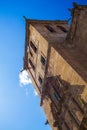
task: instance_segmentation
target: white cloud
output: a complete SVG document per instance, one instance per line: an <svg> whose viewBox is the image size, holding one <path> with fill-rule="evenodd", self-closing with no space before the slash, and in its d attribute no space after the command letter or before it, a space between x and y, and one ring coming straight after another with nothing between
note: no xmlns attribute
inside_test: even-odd
<svg viewBox="0 0 87 130"><path fill-rule="evenodd" d="M28 74L26 70L22 71L19 75L20 86L23 86L24 84L24 86L32 83L31 79L30 79Z"/></svg>
<svg viewBox="0 0 87 130"><path fill-rule="evenodd" d="M34 88L34 95L37 96L38 94Z"/></svg>
<svg viewBox="0 0 87 130"><path fill-rule="evenodd" d="M32 83L31 79L30 79L28 74L26 70L25 70L23 71L19 74L19 79L20 85L21 87L25 86L25 88L24 88L26 96L28 96L29 92L28 86L27 88L26 85L31 84L32 84ZM33 92L36 97L38 94L34 88L34 92Z"/></svg>

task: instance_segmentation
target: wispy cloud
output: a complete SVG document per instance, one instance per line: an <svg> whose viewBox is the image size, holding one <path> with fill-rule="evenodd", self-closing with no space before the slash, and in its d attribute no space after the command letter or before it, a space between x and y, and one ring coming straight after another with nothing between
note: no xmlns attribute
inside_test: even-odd
<svg viewBox="0 0 87 130"><path fill-rule="evenodd" d="M24 86L32 83L31 79L30 79L28 74L26 70L22 71L19 75L19 78L20 86Z"/></svg>
<svg viewBox="0 0 87 130"><path fill-rule="evenodd" d="M29 93L29 89L27 85L32 84L32 82L26 70L22 71L19 75L19 77L20 87L24 87L25 93L27 97ZM38 95L38 94L35 89L34 90L33 94L36 96Z"/></svg>
<svg viewBox="0 0 87 130"><path fill-rule="evenodd" d="M34 88L34 95L37 96L38 94Z"/></svg>

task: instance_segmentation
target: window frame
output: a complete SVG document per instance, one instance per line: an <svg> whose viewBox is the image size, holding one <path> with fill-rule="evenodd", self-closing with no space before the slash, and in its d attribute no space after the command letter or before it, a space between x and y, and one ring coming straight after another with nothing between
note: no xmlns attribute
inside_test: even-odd
<svg viewBox="0 0 87 130"><path fill-rule="evenodd" d="M31 50L30 49L29 53L32 58L33 56L33 54Z"/></svg>
<svg viewBox="0 0 87 130"><path fill-rule="evenodd" d="M30 49L31 47L32 49L36 54L37 52L37 48L33 41L31 39L29 45L30 45Z"/></svg>
<svg viewBox="0 0 87 130"><path fill-rule="evenodd" d="M46 64L46 59L41 53L41 56L40 61L43 66L47 65Z"/></svg>
<svg viewBox="0 0 87 130"><path fill-rule="evenodd" d="M45 25L46 29L50 32L52 33L56 33L56 30L55 32L54 28L49 25Z"/></svg>
<svg viewBox="0 0 87 130"><path fill-rule="evenodd" d="M41 75L38 76L38 80L40 84L41 86L43 82L43 79Z"/></svg>
<svg viewBox="0 0 87 130"><path fill-rule="evenodd" d="M62 32L67 33L68 33L68 30L64 27L60 25L57 25L57 29L58 27Z"/></svg>
<svg viewBox="0 0 87 130"><path fill-rule="evenodd" d="M57 92L53 92L53 94L54 98L58 101L60 101L60 96Z"/></svg>
<svg viewBox="0 0 87 130"><path fill-rule="evenodd" d="M29 63L33 70L35 70L35 67L30 58L29 59Z"/></svg>

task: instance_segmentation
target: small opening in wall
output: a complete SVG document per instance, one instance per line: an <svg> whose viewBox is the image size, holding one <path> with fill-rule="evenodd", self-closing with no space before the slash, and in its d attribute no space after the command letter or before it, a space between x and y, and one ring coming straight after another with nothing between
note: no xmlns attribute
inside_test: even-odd
<svg viewBox="0 0 87 130"><path fill-rule="evenodd" d="M30 54L33 58L33 55L31 51L30 50Z"/></svg>
<svg viewBox="0 0 87 130"><path fill-rule="evenodd" d="M30 41L30 46L36 54L37 51L37 48L36 47L32 41Z"/></svg>
<svg viewBox="0 0 87 130"><path fill-rule="evenodd" d="M67 30L65 30L67 29L62 26L58 26L60 25L56 26L61 30L66 33L69 31Z"/></svg>
<svg viewBox="0 0 87 130"><path fill-rule="evenodd" d="M42 85L43 80L42 79L39 75L38 79L40 84Z"/></svg>
<svg viewBox="0 0 87 130"><path fill-rule="evenodd" d="M41 54L41 62L44 67L46 63L46 60Z"/></svg>
<svg viewBox="0 0 87 130"><path fill-rule="evenodd" d="M60 95L59 97L58 93L54 92L53 94L57 101L61 100L60 99Z"/></svg>
<svg viewBox="0 0 87 130"><path fill-rule="evenodd" d="M31 66L34 71L35 69L35 67L30 59L29 60L30 66Z"/></svg>
<svg viewBox="0 0 87 130"><path fill-rule="evenodd" d="M45 26L49 31L53 33L56 32L51 26L47 25L45 25Z"/></svg>

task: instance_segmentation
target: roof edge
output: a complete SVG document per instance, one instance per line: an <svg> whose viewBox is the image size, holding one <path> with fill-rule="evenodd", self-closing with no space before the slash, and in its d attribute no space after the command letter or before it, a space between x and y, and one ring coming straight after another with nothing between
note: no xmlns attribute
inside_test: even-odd
<svg viewBox="0 0 87 130"><path fill-rule="evenodd" d="M75 2L73 2L73 7L76 8L80 9L87 8L87 5L78 4Z"/></svg>
<svg viewBox="0 0 87 130"><path fill-rule="evenodd" d="M68 24L68 20L43 20L31 19L26 18L28 17L23 16L23 17L27 23L39 23L43 24L48 23L46 24L51 23L56 23L54 24L59 23L64 23Z"/></svg>

